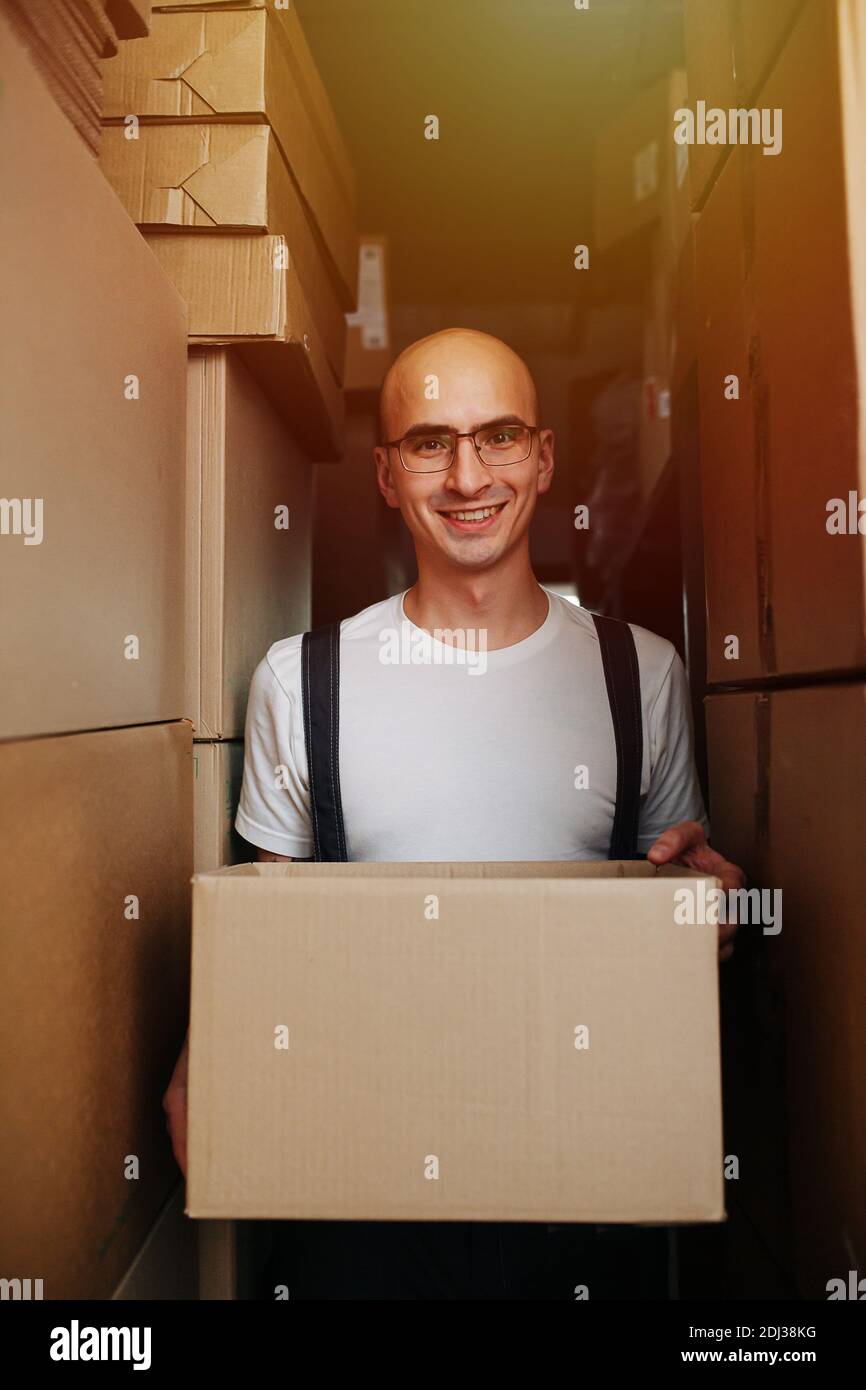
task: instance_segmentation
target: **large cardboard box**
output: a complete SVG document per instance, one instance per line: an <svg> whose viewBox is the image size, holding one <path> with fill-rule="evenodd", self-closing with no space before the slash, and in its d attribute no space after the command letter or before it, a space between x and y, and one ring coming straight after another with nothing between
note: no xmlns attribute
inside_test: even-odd
<svg viewBox="0 0 866 1390"><path fill-rule="evenodd" d="M103 169L134 221L143 227L172 226L207 229L264 231L285 236L291 262L296 270L335 378L342 380L347 332L345 313L316 242L313 230L272 132L267 125L188 123L140 127L137 140L127 139L125 127L106 127L100 156ZM230 293L232 284L220 286L223 293Z"/></svg>
<svg viewBox="0 0 866 1390"><path fill-rule="evenodd" d="M311 458L330 462L342 456L345 401L326 356L316 321L303 289L285 238L257 233L203 237L196 233L151 231L145 239L187 305L191 344L233 344L289 425L305 451Z"/></svg>
<svg viewBox="0 0 866 1390"><path fill-rule="evenodd" d="M866 1024L863 1007L866 942L859 873L866 802L866 686L856 683L763 692L722 693L707 700L711 809L715 839L723 852L747 866L752 885L782 890L782 932L762 939L772 966L762 974L764 985L758 1018L765 1052L774 998L783 995L787 1084L785 1102L789 1133L775 1132L776 1152L789 1141L795 1239L801 1293L826 1299L829 1278L846 1278L866 1248L866 1202L862 1180L866 1156ZM762 1060L757 1050L747 1062L752 1085Z"/></svg>
<svg viewBox="0 0 866 1390"><path fill-rule="evenodd" d="M361 239L358 268L358 310L346 317L348 328L345 355L344 387L348 391L377 393L394 358L390 329L390 306L388 286L388 242L385 236L364 235Z"/></svg>
<svg viewBox="0 0 866 1390"><path fill-rule="evenodd" d="M4 1059L0 1084L0 1267L7 1276L43 1278L46 1299L110 1298L178 1179L160 1101L186 1033L189 968L189 880L192 869L192 732L188 722L175 723L0 744L0 811L2 934L0 938L0 1045Z"/></svg>
<svg viewBox="0 0 866 1390"><path fill-rule="evenodd" d="M254 669L273 642L309 628L311 615L312 471L283 421L233 348L192 349L189 362L187 597L187 675L186 712L199 738L243 738L248 688Z"/></svg>
<svg viewBox="0 0 866 1390"><path fill-rule="evenodd" d="M684 0L684 18L689 105L694 111L699 100L708 108L732 109L752 106L758 97L759 90L783 47L804 0ZM696 208L703 203L729 151L727 145L696 144L689 151L689 184L691 205Z"/></svg>
<svg viewBox="0 0 866 1390"><path fill-rule="evenodd" d="M676 69L638 94L598 136L595 163L595 241L602 251L657 223L661 231L665 263L673 268L688 227L689 204L687 179L689 148L674 141L675 112L687 104L686 73Z"/></svg>
<svg viewBox="0 0 866 1390"><path fill-rule="evenodd" d="M194 749L194 869L196 873L206 872L239 862L246 862L254 857L255 850L234 831L234 818L237 810L243 775L244 749L243 740L195 742Z"/></svg>
<svg viewBox="0 0 866 1390"><path fill-rule="evenodd" d="M0 686L0 737L7 738L181 718L185 712L183 638L186 328L183 304L102 175L52 100L6 25L1 23L4 94L0 123L3 199L0 220L3 344L0 354L0 415L3 421L3 497L0 519L0 625L9 678Z"/></svg>
<svg viewBox="0 0 866 1390"><path fill-rule="evenodd" d="M628 1222L716 1221L724 1215L718 1030L717 927L675 923L675 890L699 894L718 880L657 871L645 862L543 864L249 864L195 877L187 1213L196 1217L522 1220Z"/></svg>
<svg viewBox="0 0 866 1390"><path fill-rule="evenodd" d="M280 10L262 0L252 5L212 6L208 4L185 5L185 12L154 12L149 40L126 47L106 69L105 118L121 120L131 113L143 120L173 118L266 120L271 125L325 248L345 309L354 307L358 239L355 176L330 103L303 34L295 5Z"/></svg>
<svg viewBox="0 0 866 1390"><path fill-rule="evenodd" d="M707 568L708 678L713 682L842 671L866 666L866 615L864 611L864 537L856 531L856 491L862 484L862 414L866 393L864 305L857 300L863 256L862 231L847 209L856 169L844 166L842 130L850 106L838 76L840 56L834 6L808 4L760 97L762 104L785 110L785 148L780 156L766 159L758 146L734 150L699 218L696 241L704 535ZM848 518L854 495L854 531L835 535L831 523L833 498Z"/></svg>

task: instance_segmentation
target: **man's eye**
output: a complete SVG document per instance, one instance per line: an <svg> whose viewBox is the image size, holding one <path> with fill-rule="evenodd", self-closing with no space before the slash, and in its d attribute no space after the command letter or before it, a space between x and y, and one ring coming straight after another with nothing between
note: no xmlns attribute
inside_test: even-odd
<svg viewBox="0 0 866 1390"><path fill-rule="evenodd" d="M496 446L500 446L513 443L516 436L514 431L504 430L500 430L491 435L487 442Z"/></svg>
<svg viewBox="0 0 866 1390"><path fill-rule="evenodd" d="M415 441L414 448L419 452L434 452L446 447L446 442L439 438L432 437L430 438L422 438Z"/></svg>

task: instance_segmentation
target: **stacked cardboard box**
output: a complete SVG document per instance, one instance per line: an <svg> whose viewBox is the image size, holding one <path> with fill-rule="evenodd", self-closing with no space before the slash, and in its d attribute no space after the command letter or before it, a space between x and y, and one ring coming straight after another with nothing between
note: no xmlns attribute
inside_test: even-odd
<svg viewBox="0 0 866 1390"><path fill-rule="evenodd" d="M103 168L188 305L191 339L196 343L236 342L311 456L328 460L341 456L342 394L347 312L355 308L358 242L353 172L332 111L293 7L276 10L259 0L230 7L209 4L163 5L154 13L149 39L126 48L106 69L106 129Z"/></svg>
<svg viewBox="0 0 866 1390"><path fill-rule="evenodd" d="M0 1107L4 1141L0 1155L0 1266L5 1277L40 1277L46 1299L109 1298L176 1183L177 1174L159 1101L184 1036L189 975L189 878L192 867L192 733L188 723L180 722L8 742L0 745L2 864L0 885L3 914L1 1027L4 1062Z"/></svg>
<svg viewBox="0 0 866 1390"><path fill-rule="evenodd" d="M671 455L672 372L675 348L672 312L680 262L690 231L688 183L688 148L674 140L675 113L687 103L686 72L675 70L639 94L599 135L595 164L595 242L603 252L634 245L635 239L646 240L645 265L637 470L638 496L647 504Z"/></svg>
<svg viewBox="0 0 866 1390"><path fill-rule="evenodd" d="M777 1251L786 1245L780 1157L789 1144L796 1272L803 1292L825 1297L826 1283L863 1259L866 1231L859 1179L864 1159L864 1124L857 1065L863 1054L860 989L866 940L851 867L857 860L855 827L862 826L866 713L860 680L866 664L863 528L858 503L866 488L862 430L866 404L866 226L862 180L864 36L845 3L812 0L804 5L691 7L690 95L704 90L710 14L739 23L739 43L752 42L750 65L737 64L740 95L784 118L782 149L768 157L760 144L724 148L697 192L701 210L696 229L697 317L707 591L708 678L712 685L752 687L749 692L714 693L707 702L712 827L720 848L744 864L754 883L783 893L783 930L748 945L743 1011L771 1066L759 1078L744 1058L740 1090L757 1094L742 1136L761 1175L750 1217ZM776 22L759 34L750 25L758 9ZM767 1143L767 1115L776 1125Z"/></svg>
<svg viewBox="0 0 866 1390"><path fill-rule="evenodd" d="M160 1101L186 1026L192 853L192 729L185 716L183 604L184 564L186 325L182 302L45 85L26 48L2 18L4 103L2 269L5 332L0 386L6 456L0 544L0 614L9 669L16 673L0 691L0 779L2 783L3 1050L2 1125L4 1129L0 1261L3 1276L43 1278L45 1298L110 1297L178 1180Z"/></svg>
<svg viewBox="0 0 866 1390"><path fill-rule="evenodd" d="M233 347L191 348L188 367L187 588L187 710L195 728L195 870L200 873L255 857L254 849L233 832L243 770L243 740L247 694L253 669L274 641L309 628L311 619L312 471L284 421ZM202 1298L234 1297L248 1231L205 1221L199 1229Z"/></svg>
<svg viewBox="0 0 866 1390"><path fill-rule="evenodd" d="M803 0L721 0L684 0L684 17L688 63L688 85L689 105L697 113L699 101L705 110L749 108L753 105L763 84L780 53L804 4ZM702 142L691 145L689 153L689 190L692 208L701 207L727 154L726 145Z"/></svg>
<svg viewBox="0 0 866 1390"><path fill-rule="evenodd" d="M99 152L103 90L103 75L100 61L117 54L119 40L146 35L150 8L149 0L51 0L3 0L3 9L58 104L94 154Z"/></svg>

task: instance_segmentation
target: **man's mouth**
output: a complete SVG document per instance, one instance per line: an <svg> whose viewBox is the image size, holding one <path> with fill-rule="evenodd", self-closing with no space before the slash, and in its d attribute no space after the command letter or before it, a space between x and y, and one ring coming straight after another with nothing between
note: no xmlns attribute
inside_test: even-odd
<svg viewBox="0 0 866 1390"><path fill-rule="evenodd" d="M507 504L503 503L488 506L464 509L442 510L438 513L448 525L454 529L467 532L473 532L488 528L495 524L495 520Z"/></svg>

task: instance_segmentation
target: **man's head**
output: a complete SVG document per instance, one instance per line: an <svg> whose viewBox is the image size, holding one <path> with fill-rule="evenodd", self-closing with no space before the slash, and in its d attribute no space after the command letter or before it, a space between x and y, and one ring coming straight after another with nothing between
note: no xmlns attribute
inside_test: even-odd
<svg viewBox="0 0 866 1390"><path fill-rule="evenodd" d="M415 543L420 566L426 557L469 570L486 570L527 542L527 533L538 495L549 490L553 469L553 433L539 428L537 391L527 366L509 346L492 336L470 329L447 329L417 341L400 354L385 377L380 398L381 445L375 450L379 487L389 506L399 507ZM450 468L441 438L445 431L472 434L489 427L483 459L471 438L459 439ZM496 460L509 457L508 443L524 426L534 427L526 445L529 455L519 462L500 464ZM410 436L415 441L402 450L411 468L404 467L399 448L381 446ZM493 507L492 515L480 520L459 517L457 513L477 513ZM439 471L414 471L436 464Z"/></svg>

